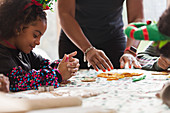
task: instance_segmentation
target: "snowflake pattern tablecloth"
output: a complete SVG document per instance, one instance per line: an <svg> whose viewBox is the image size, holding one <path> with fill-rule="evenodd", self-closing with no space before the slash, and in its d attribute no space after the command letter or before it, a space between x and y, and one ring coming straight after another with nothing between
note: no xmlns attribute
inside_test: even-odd
<svg viewBox="0 0 170 113"><path fill-rule="evenodd" d="M71 83L66 85L63 86L65 87L71 87L69 88L75 87L88 88L101 93L100 95L88 98L84 98L82 107L100 106L106 109L114 109L119 113L170 113L170 109L165 105L161 103L163 102L154 95L162 88L163 84L169 80L169 78L167 78L167 75L151 75L152 71L147 71L136 69L129 69L131 70L125 69L120 69L118 70L114 70L110 72L124 73L122 72L137 73L144 73L144 74L140 76L128 77L121 79L117 80L109 81L108 82L106 78L96 78L96 82L81 82L82 79L86 77L96 77L97 74L102 73L102 71L97 72L93 70L83 70L79 71L78 75L71 78ZM135 82L132 82L132 79L140 77L146 75L146 78L143 80Z"/></svg>
<svg viewBox="0 0 170 113"><path fill-rule="evenodd" d="M166 105L162 104L162 100L158 99L155 95L162 87L164 83L168 81L170 79L165 75L152 75L150 74L154 72L137 69L115 69L109 72L115 73L120 73L120 74L124 72L135 73L144 73L141 76L127 77L118 80L108 81L107 82L107 78L100 78L96 76L97 74L102 73L102 71L96 72L95 70L89 69L91 70L82 70L78 71L77 75L72 77L69 84L62 84L60 88L55 89L55 96L50 92L44 93L36 93L28 94L29 91L18 93L20 94L16 96L27 97L25 98L29 97L33 98L31 99L44 97L45 98L55 98L56 95L57 96L79 96L83 97L82 100L83 101L82 108L99 107L106 110L114 110L118 112L116 113L170 113L170 110ZM83 82L80 80L91 77L92 78L96 78L96 82ZM132 82L133 77L134 78L138 78L143 76L146 75L146 78L142 80L136 82Z"/></svg>

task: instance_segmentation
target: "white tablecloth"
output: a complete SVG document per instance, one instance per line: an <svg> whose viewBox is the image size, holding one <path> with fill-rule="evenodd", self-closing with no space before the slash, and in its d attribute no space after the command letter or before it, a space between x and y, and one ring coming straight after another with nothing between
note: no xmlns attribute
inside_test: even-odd
<svg viewBox="0 0 170 113"><path fill-rule="evenodd" d="M106 81L106 78L97 78L97 82L85 83L79 82L75 87L87 87L91 88L95 90L99 90L99 89L105 93L98 95L98 96L85 99L83 99L83 107L98 106L105 107L103 108L110 109L114 109L119 113L170 113L170 109L165 105L162 104L162 101L155 96L156 92L161 89L163 84L169 80L166 75L151 75L152 71L137 70L131 69L133 70L115 70L112 72L116 72L120 73L125 72L129 72L144 73L144 74L140 76L146 75L146 79L136 82L132 82L132 78L139 78L137 77L130 77L112 81ZM96 76L97 72L90 70L92 71L82 71L78 77L83 76ZM72 86L67 86L70 87Z"/></svg>

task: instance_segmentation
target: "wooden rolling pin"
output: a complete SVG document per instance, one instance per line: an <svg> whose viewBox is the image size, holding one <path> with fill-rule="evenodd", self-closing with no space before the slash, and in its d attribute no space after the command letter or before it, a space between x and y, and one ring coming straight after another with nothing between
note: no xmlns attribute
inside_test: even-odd
<svg viewBox="0 0 170 113"><path fill-rule="evenodd" d="M38 99L28 99L23 101L27 101L27 104L28 102L30 108L28 109L31 110L45 109L52 108L66 107L75 106L80 106L82 103L82 101L80 97L56 97L58 98L54 98Z"/></svg>
<svg viewBox="0 0 170 113"><path fill-rule="evenodd" d="M2 93L0 93L0 113L18 113L23 112L21 113L33 110L44 109L55 108L64 107L79 106L83 103L82 102L81 98L77 97L63 97L53 98L37 99L21 99L13 98L9 97Z"/></svg>
<svg viewBox="0 0 170 113"><path fill-rule="evenodd" d="M3 93L0 93L0 113L23 113L27 111L28 111L29 107L29 105L21 99L12 98L7 96Z"/></svg>

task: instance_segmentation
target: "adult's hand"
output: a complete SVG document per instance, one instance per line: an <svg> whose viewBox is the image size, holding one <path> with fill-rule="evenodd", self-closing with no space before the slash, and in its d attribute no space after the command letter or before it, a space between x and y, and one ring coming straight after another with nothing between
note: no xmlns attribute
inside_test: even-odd
<svg viewBox="0 0 170 113"><path fill-rule="evenodd" d="M87 52L86 57L86 59L90 65L92 65L93 68L97 71L98 71L98 68L102 70L104 73L106 70L106 68L109 72L112 68L113 70L113 66L110 60L109 59L102 50L99 50L95 48L91 49L91 50Z"/></svg>
<svg viewBox="0 0 170 113"><path fill-rule="evenodd" d="M124 68L126 63L128 63L129 68L131 68L133 66L136 68L142 68L138 61L136 59L132 54L128 53L125 53L121 56L120 61L120 68Z"/></svg>
<svg viewBox="0 0 170 113"><path fill-rule="evenodd" d="M158 60L157 65L161 68L165 70L169 68L168 67L170 66L170 58L167 58L161 55Z"/></svg>

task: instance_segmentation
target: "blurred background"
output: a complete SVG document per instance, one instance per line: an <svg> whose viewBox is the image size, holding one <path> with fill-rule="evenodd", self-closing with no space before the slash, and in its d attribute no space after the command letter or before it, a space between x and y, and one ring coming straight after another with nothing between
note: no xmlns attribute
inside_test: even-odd
<svg viewBox="0 0 170 113"><path fill-rule="evenodd" d="M57 8L57 4L55 4L53 8L54 8L54 12L49 11L45 11L47 12L47 30L41 39L41 44L34 49L35 52L42 55L43 57L48 58L52 60L58 59L58 43L60 31L61 28L58 22ZM166 8L167 6L170 2L170 0L143 0L144 6L144 11L145 21L149 19L151 20L158 21L158 20L162 13ZM152 42L145 41L144 42L143 40L138 49L138 52L143 51L147 46L147 45ZM125 25L127 25L126 5L124 3L123 18Z"/></svg>

